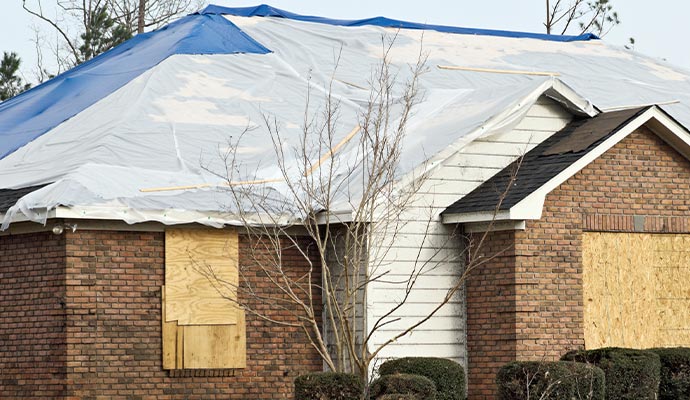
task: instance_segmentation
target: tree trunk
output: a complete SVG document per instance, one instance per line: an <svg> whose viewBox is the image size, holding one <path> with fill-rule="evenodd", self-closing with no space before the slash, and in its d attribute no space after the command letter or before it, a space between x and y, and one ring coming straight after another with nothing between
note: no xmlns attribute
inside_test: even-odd
<svg viewBox="0 0 690 400"><path fill-rule="evenodd" d="M139 0L138 13L137 33L139 34L144 32L145 24L145 16L146 4L146 0Z"/></svg>
<svg viewBox="0 0 690 400"><path fill-rule="evenodd" d="M546 0L546 32L547 34L551 34L551 30L550 11L550 4L549 0Z"/></svg>

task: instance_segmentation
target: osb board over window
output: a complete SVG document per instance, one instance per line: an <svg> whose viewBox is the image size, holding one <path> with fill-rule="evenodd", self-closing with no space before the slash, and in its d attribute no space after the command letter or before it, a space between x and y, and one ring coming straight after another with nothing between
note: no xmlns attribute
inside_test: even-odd
<svg viewBox="0 0 690 400"><path fill-rule="evenodd" d="M244 312L237 304L238 264L238 236L236 231L207 229L168 229L166 233L165 285L162 290L163 331L163 368L168 369L199 369L242 368L246 367L246 329Z"/></svg>
<svg viewBox="0 0 690 400"><path fill-rule="evenodd" d="M601 233L583 233L583 280L585 335L585 345L587 349L612 346L638 348L690 346L690 234L676 234Z"/></svg>
<svg viewBox="0 0 690 400"><path fill-rule="evenodd" d="M166 321L176 321L181 325L221 325L237 323L237 305L230 299L236 299L236 289L238 281L238 236L235 230L201 229L170 229L166 231L165 246L165 277Z"/></svg>

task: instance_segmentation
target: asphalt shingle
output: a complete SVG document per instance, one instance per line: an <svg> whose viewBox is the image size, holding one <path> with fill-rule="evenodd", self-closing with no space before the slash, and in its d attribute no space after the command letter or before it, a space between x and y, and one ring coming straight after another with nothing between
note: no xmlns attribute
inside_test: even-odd
<svg viewBox="0 0 690 400"><path fill-rule="evenodd" d="M46 185L38 185L17 189L0 189L0 213L6 213L11 207L15 205L18 200L22 197L28 194L45 186Z"/></svg>

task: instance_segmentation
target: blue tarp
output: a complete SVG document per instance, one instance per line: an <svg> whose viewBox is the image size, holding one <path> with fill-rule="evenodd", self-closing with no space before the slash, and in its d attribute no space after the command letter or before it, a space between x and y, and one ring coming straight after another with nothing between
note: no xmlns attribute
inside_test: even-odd
<svg viewBox="0 0 690 400"><path fill-rule="evenodd" d="M278 9L266 4L252 7L226 7L214 5L209 5L199 13L204 14L223 14L247 17L257 16L264 17L277 17L309 22L319 23L342 26L361 26L368 25L406 29L432 30L441 32L472 35L495 36L519 38L528 38L562 42L583 41L599 39L596 35L589 33L575 36L559 35L552 35L524 32L482 29L476 29L417 23L391 19L384 17L376 17L358 20L350 20L330 19L321 17L301 15Z"/></svg>
<svg viewBox="0 0 690 400"><path fill-rule="evenodd" d="M173 54L229 54L242 53L265 54L271 52L222 16L209 14L203 15L196 14L185 17L158 30L138 35L132 39L70 70L43 84L0 104L0 160L11 153L115 91Z"/></svg>

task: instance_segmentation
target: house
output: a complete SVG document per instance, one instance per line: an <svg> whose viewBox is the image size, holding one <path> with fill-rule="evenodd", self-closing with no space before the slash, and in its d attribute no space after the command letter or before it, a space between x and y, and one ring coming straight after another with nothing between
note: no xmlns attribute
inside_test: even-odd
<svg viewBox="0 0 690 400"><path fill-rule="evenodd" d="M230 188L239 187L281 211L270 226L294 226L293 246L280 249L280 265L297 278L307 276L317 287L324 280L319 265L330 260L302 250L314 240L298 227L307 217L291 207L288 181L312 177L329 168L342 189L312 221L358 222L352 208L361 192L361 170L346 167L363 155L356 139L366 127L361 115L382 100L370 98L385 57L395 82L391 94L400 97L420 58L427 61L418 82L422 92L409 117L396 166L396 188L415 185L405 209L395 214L395 236L373 236L369 246L389 279L371 280L357 320L358 338L375 329L368 346L375 349L418 321L424 324L385 347L377 358L422 355L455 359L468 369L469 399L493 399L495 371L510 360L553 359L573 348L615 345L637 347L690 345L686 244L690 230L690 134L690 74L675 67L585 35L574 37L436 26L376 18L353 22L298 15L266 6L236 9L213 6L132 40L9 101L0 104L0 345L0 390L10 398L287 398L295 375L324 369L322 358L290 314L266 301L284 296L261 274L261 261L272 260L271 246L256 246ZM218 266L218 281L249 284L258 296L238 306L235 292L221 293L212 281L194 274L196 264ZM338 115L327 124L328 142L317 142L308 157L293 152L308 126L322 124L324 115ZM316 292L310 300L320 321L326 299ZM426 318L458 281L463 285L444 306ZM324 340L330 340L327 323L322 320ZM407 290L408 276L415 276L414 288ZM405 297L405 306L388 313ZM323 112L335 104L338 113Z"/></svg>

